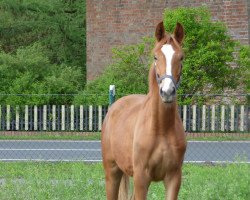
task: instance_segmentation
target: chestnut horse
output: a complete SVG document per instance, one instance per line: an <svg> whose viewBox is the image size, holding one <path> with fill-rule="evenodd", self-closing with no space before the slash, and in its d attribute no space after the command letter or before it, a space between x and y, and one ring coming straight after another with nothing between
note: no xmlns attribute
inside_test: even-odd
<svg viewBox="0 0 250 200"><path fill-rule="evenodd" d="M128 199L128 177L132 175L134 183L134 193L133 195L136 200L145 200L147 197L147 192L151 181L163 181L166 189L166 199L171 200L177 199L179 190L181 183L182 165L186 148L186 141L182 122L178 112L178 108L176 98L176 91L179 85L182 67L183 52L181 46L184 36L184 30L181 24L177 23L173 35L166 33L162 22L157 25L155 35L156 39L156 43L153 51L155 60L149 72L149 91L147 95L130 95L122 98L115 102L110 108L103 123L101 140L102 146L103 166L104 164L107 200Z"/></svg>

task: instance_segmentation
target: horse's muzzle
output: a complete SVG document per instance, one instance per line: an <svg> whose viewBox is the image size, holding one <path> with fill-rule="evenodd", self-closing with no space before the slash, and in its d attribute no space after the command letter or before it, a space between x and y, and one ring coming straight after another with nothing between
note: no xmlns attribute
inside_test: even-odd
<svg viewBox="0 0 250 200"><path fill-rule="evenodd" d="M160 96L163 102L166 103L172 103L174 100L176 96L176 89L175 87L171 87L170 89L169 87L167 91L162 90L162 88L160 88Z"/></svg>

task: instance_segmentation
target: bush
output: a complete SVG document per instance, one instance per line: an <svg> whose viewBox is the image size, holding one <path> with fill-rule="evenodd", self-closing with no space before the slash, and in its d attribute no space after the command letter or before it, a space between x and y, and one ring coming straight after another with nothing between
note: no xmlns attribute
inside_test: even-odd
<svg viewBox="0 0 250 200"><path fill-rule="evenodd" d="M113 58L114 62L106 68L103 74L96 79L88 83L84 91L79 93L79 95L75 97L74 104L108 104L108 95L109 85L115 84L117 97L118 98L125 95L139 93L143 94L147 93L148 87L148 77L149 65L152 60L149 55L152 43L152 40L144 39L142 43L134 45L129 45L122 47L113 49Z"/></svg>
<svg viewBox="0 0 250 200"><path fill-rule="evenodd" d="M164 24L167 32L172 33L177 22L183 23L186 35L183 46L186 57L183 64L182 82L178 91L179 94L212 93L222 93L226 89L234 89L239 86L246 87L241 83L247 83L242 79L240 79L241 75L249 65L249 54L246 47L240 48L239 43L231 39L227 32L225 25L220 22L215 22L211 20L211 16L207 8L202 7L198 8L180 8L173 10L166 9L164 13ZM81 92L75 99L76 104L86 103L89 104L106 104L108 101L107 92L110 84L115 84L118 95L122 95L134 93L147 93L148 82L147 82L148 70L153 56L149 53L154 43L154 39L144 39L142 43L137 44L114 49L113 53L114 55L113 64L110 65L99 78L87 84L85 91ZM179 95L179 99L182 104L190 103L198 99L190 95ZM198 98L199 102L203 102L205 98ZM84 94L93 94L93 96L87 96ZM231 67L237 63L238 67ZM246 75L242 78L247 79ZM235 59L233 55L236 55Z"/></svg>
<svg viewBox="0 0 250 200"><path fill-rule="evenodd" d="M183 46L185 54L182 82L181 86L178 92L180 94L211 93L223 93L227 89L235 89L243 82L239 78L241 73L245 67L243 62L239 63L238 67L231 65L236 65L238 59L249 59L249 55L245 55L239 58L239 50L240 46L238 42L234 40L228 35L228 31L225 25L220 22L215 22L211 20L211 16L207 8L203 7L199 8L179 8L175 10L165 10L164 15L164 23L167 32L172 32L177 22L183 23L186 35ZM182 103L190 103L195 99L187 95L179 97ZM234 52L237 57L234 59Z"/></svg>
<svg viewBox="0 0 250 200"><path fill-rule="evenodd" d="M11 55L0 51L0 77L1 81L0 90L2 94L9 94L0 96L0 103L3 104L17 105L32 104L68 104L72 103L73 97L71 96L55 96L41 95L44 94L68 94L77 93L81 88L82 73L80 69L63 65L55 65L50 63L45 50L38 42L32 45L24 48L19 48L15 54ZM30 94L39 94L37 95L28 95ZM17 94L23 94L21 95L15 95Z"/></svg>

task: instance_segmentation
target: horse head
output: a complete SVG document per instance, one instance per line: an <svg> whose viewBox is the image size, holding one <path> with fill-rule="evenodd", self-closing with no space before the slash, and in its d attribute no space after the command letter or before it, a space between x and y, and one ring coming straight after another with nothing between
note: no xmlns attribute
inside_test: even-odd
<svg viewBox="0 0 250 200"><path fill-rule="evenodd" d="M169 34L165 32L165 29L162 21L157 25L155 33L156 41L155 48L153 49L154 59L154 68L159 88L159 93L161 98L164 103L170 103L174 101L176 94L181 78L182 62L184 55L182 48L182 43L184 36L184 30L183 26L179 23L177 23L173 34Z"/></svg>

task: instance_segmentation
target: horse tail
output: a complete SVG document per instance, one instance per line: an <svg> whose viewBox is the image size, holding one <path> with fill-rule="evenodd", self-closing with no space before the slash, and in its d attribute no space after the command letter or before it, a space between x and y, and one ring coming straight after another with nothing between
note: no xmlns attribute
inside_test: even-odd
<svg viewBox="0 0 250 200"><path fill-rule="evenodd" d="M118 200L129 200L129 176L124 173L121 180L119 189L119 193Z"/></svg>

